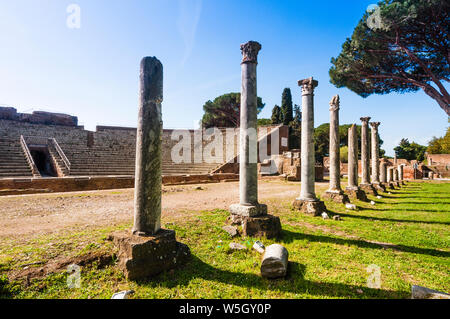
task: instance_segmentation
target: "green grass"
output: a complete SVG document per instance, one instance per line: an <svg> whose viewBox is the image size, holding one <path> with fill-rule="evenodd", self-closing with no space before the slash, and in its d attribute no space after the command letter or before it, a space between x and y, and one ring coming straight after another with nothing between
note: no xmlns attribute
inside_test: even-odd
<svg viewBox="0 0 450 319"><path fill-rule="evenodd" d="M283 237L278 240L262 240L266 246L276 242L285 246L289 252L290 269L287 279L271 280L261 278L259 269L261 256L250 248L257 238L231 239L222 229L229 212L220 210L197 212L194 217L171 221L164 227L176 230L177 239L190 247L192 256L188 263L176 270L167 272L144 282L128 282L113 261L104 268L95 264L82 268L80 289L69 289L66 283L68 273L63 271L32 280L27 284L20 280L12 281L7 279L25 263L44 262L62 256L76 256L95 251L113 251L114 247L106 236L114 230L130 228L130 224L113 227L62 233L35 238L24 242L16 240L3 240L0 244L0 298L110 298L113 293L128 289L136 291L132 298L409 298L412 284L448 292L450 288L450 196L450 183L425 182L416 184L410 182L400 190L393 190L391 195L383 194L383 199L369 196L377 205L356 201L357 211L348 210L341 204L325 202L331 214L340 214L342 221L328 220L301 214L291 209L292 198L274 198L266 201L272 214L280 216L283 228ZM381 289L367 288L367 267L373 264L381 268ZM228 246L231 241L240 242L250 247L247 251L230 252Z"/></svg>

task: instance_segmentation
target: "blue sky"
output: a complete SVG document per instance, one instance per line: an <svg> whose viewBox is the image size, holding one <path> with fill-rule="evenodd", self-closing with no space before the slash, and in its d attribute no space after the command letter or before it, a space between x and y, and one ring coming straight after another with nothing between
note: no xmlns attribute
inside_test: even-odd
<svg viewBox="0 0 450 319"><path fill-rule="evenodd" d="M434 101L423 93L395 94L362 98L346 89L337 89L329 81L330 58L339 54L342 43L349 37L367 7L376 1L355 0L339 1L298 1L170 0L94 0L65 1L61 0L0 0L0 105L14 106L21 112L40 110L67 113L78 116L80 124L91 130L97 125L137 126L139 61L144 56L156 56L164 64L164 91L163 114L164 126L168 128L193 128L202 116L204 102L221 94L240 91L240 44L251 39L263 44L259 55L258 76L258 94L267 105L259 117L270 117L273 104L280 104L283 87L291 87L294 103L300 104L301 98L297 80L312 76L320 82L315 97L315 121L317 126L329 120L328 102L334 94L341 96L341 124L358 123L361 116L371 116L373 120L381 122L380 131L388 155L394 155L392 150L403 136L425 145L433 136L442 136L448 124L447 117ZM66 10L71 3L79 5L81 12L81 29L69 29L65 23L69 14Z"/></svg>

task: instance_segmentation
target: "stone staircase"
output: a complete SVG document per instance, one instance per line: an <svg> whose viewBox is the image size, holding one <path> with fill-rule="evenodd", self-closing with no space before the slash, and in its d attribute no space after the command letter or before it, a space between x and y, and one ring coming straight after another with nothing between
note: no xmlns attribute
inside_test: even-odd
<svg viewBox="0 0 450 319"><path fill-rule="evenodd" d="M0 178L13 177L33 177L32 171L27 161L23 150L20 143L20 139L12 139L0 138Z"/></svg>

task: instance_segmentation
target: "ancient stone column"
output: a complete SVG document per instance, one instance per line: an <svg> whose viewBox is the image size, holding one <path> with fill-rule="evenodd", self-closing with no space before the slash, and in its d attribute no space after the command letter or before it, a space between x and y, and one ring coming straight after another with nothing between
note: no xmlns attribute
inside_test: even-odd
<svg viewBox="0 0 450 319"><path fill-rule="evenodd" d="M404 185L405 184L404 182L404 178L403 174L404 170L404 164L402 164L398 166L399 176L399 180L400 184Z"/></svg>
<svg viewBox="0 0 450 319"><path fill-rule="evenodd" d="M376 189L384 192L386 190L384 186L380 183L379 174L380 168L379 153L379 149L378 128L381 122L370 122L371 128L371 138L372 170L372 176L371 178L372 184Z"/></svg>
<svg viewBox="0 0 450 319"><path fill-rule="evenodd" d="M381 162L380 163L380 181L382 184L386 184L387 182L387 163L383 161Z"/></svg>
<svg viewBox="0 0 450 319"><path fill-rule="evenodd" d="M364 191L361 190L358 186L358 145L356 125L354 123L348 130L348 185L346 188L346 193L352 198L366 201L367 197Z"/></svg>
<svg viewBox="0 0 450 319"><path fill-rule="evenodd" d="M186 245L176 242L175 231L161 229L161 189L162 185L161 168L161 148L162 122L161 105L163 98L163 66L156 57L146 57L141 61L140 70L140 91L136 146L135 196L134 201L134 223L131 234L127 232L120 232L113 234L113 239L119 251L119 266L124 272L126 277L130 280L142 279L159 273L182 263L190 253L189 249Z"/></svg>
<svg viewBox="0 0 450 319"><path fill-rule="evenodd" d="M395 189L394 186L393 182L394 180L394 168L392 167L388 167L387 170L387 179L388 187L391 189Z"/></svg>
<svg viewBox="0 0 450 319"><path fill-rule="evenodd" d="M330 102L330 135L329 139L330 173L330 177L329 188L324 195L324 199L325 198L332 200L339 203L344 203L349 202L348 196L342 191L340 184L340 148L339 125L339 112L340 102L339 95L335 95Z"/></svg>
<svg viewBox="0 0 450 319"><path fill-rule="evenodd" d="M301 126L302 130L301 135L301 186L300 197L294 201L293 206L297 209L303 212L317 216L321 215L326 209L324 203L318 200L315 193L315 153L313 136L314 130L314 89L318 86L318 82L311 77L311 78L298 81L298 85L302 87L302 121Z"/></svg>
<svg viewBox="0 0 450 319"><path fill-rule="evenodd" d="M399 176L399 170L398 166L397 166L393 168L393 179L394 185L397 185L395 186L400 187Z"/></svg>
<svg viewBox="0 0 450 319"><path fill-rule="evenodd" d="M281 230L281 225L278 217L267 215L267 205L258 203L258 191L257 184L258 180L257 163L257 81L256 73L257 61L258 54L261 49L261 45L257 42L253 41L249 41L240 47L243 58L241 64L241 95L240 118L240 142L239 165L239 185L240 203L231 205L230 210L232 222L236 224L241 223L243 227L243 231L245 236L262 235L269 237L277 237ZM270 224L271 225L267 231L259 229L262 223Z"/></svg>
<svg viewBox="0 0 450 319"><path fill-rule="evenodd" d="M368 124L371 117L361 117L360 119L362 123L361 132L361 179L360 188L366 192L373 195L377 195L376 190L370 182L370 166L369 143L369 139Z"/></svg>

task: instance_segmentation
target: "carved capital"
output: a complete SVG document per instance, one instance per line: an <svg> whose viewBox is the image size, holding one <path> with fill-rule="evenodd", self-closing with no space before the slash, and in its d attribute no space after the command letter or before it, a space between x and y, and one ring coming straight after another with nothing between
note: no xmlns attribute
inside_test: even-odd
<svg viewBox="0 0 450 319"><path fill-rule="evenodd" d="M362 123L367 125L371 118L372 117L361 117L360 119Z"/></svg>
<svg viewBox="0 0 450 319"><path fill-rule="evenodd" d="M378 129L378 126L382 123L378 122L370 122L371 127L376 130Z"/></svg>
<svg viewBox="0 0 450 319"><path fill-rule="evenodd" d="M331 100L329 104L330 106L330 111L338 111L340 107L340 99L339 95L335 95Z"/></svg>
<svg viewBox="0 0 450 319"><path fill-rule="evenodd" d="M258 54L261 49L261 44L255 41L250 41L246 43L240 45L241 52L243 56L242 63L257 63L257 58Z"/></svg>
<svg viewBox="0 0 450 319"><path fill-rule="evenodd" d="M314 89L318 86L318 81L313 79L313 77L311 77L306 79L300 80L298 81L298 85L302 87L302 95L310 95L314 93Z"/></svg>

